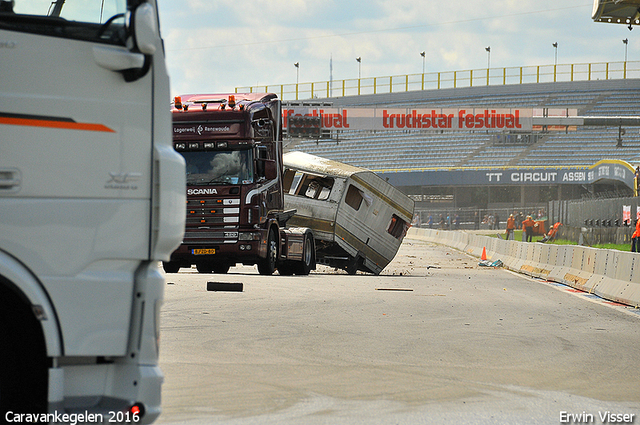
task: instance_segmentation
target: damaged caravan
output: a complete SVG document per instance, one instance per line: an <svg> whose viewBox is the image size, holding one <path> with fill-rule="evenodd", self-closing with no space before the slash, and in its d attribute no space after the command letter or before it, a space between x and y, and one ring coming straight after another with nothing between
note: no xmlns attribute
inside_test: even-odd
<svg viewBox="0 0 640 425"><path fill-rule="evenodd" d="M285 208L297 210L295 214L289 221L290 225L312 228L315 238L317 263L343 269L353 275L359 270L378 275L395 256L413 218L414 201L371 171L300 152L290 152L284 155L284 186Z"/></svg>

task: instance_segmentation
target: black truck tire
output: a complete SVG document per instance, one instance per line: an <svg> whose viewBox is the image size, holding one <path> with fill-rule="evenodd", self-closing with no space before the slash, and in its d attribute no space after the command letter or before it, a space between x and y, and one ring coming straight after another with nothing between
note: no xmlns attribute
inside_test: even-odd
<svg viewBox="0 0 640 425"><path fill-rule="evenodd" d="M278 239L275 232L273 228L268 232L267 247L267 254L265 259L261 259L257 264L258 270L261 275L272 275L275 271L277 267L278 253Z"/></svg>
<svg viewBox="0 0 640 425"><path fill-rule="evenodd" d="M178 273L178 272L180 268L180 263L178 262L164 262L163 260L162 265L165 272L166 273Z"/></svg>
<svg viewBox="0 0 640 425"><path fill-rule="evenodd" d="M217 274L227 274L229 270L231 265L230 264L226 264L222 263L224 264L215 264L213 267L213 272Z"/></svg>
<svg viewBox="0 0 640 425"><path fill-rule="evenodd" d="M308 275L312 269L315 261L315 250L313 238L311 235L307 234L305 237L303 249L303 257L302 261L296 264L295 271L296 275Z"/></svg>

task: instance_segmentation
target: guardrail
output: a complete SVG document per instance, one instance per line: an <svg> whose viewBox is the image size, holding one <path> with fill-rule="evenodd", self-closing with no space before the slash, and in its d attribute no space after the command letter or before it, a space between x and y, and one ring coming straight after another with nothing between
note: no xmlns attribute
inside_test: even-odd
<svg viewBox="0 0 640 425"><path fill-rule="evenodd" d="M289 84L236 87L235 93L254 92L272 92L278 94L281 100L298 100L400 92L481 86L572 81L581 81L640 78L640 61L614 62L525 66L517 67L490 68L471 70L451 71L364 78Z"/></svg>
<svg viewBox="0 0 640 425"><path fill-rule="evenodd" d="M510 240L504 240L458 231L446 231L412 228L408 231L408 237L450 246L474 256L480 257L484 248L489 260L501 260L506 268L527 275L567 285L582 291L597 295L601 298L635 307L640 307L640 253L636 253L569 245L559 245L536 243L528 243Z"/></svg>

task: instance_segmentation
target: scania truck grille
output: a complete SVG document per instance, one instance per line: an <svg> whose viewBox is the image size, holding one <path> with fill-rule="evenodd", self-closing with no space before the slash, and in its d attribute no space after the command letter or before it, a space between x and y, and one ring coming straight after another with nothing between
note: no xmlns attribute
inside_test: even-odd
<svg viewBox="0 0 640 425"><path fill-rule="evenodd" d="M239 222L240 210L240 199L189 199L187 202L187 214L186 221L187 227L192 227L212 225L232 225L237 226Z"/></svg>

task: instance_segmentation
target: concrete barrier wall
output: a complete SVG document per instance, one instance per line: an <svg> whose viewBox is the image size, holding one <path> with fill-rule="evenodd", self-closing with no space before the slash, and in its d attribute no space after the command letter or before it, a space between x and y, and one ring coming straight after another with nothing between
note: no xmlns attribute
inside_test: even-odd
<svg viewBox="0 0 640 425"><path fill-rule="evenodd" d="M407 236L411 238L444 245L452 247L476 257L481 257L484 248L488 260L501 260L505 268L534 277L564 284L586 292L592 293L602 298L640 308L640 253L636 253L569 245L548 245L540 243L530 243L499 239L460 231L451 231L411 228Z"/></svg>

